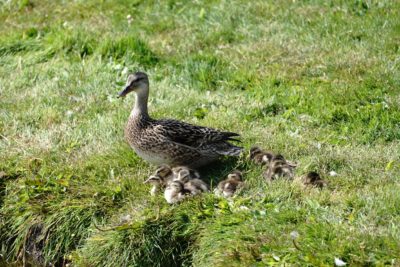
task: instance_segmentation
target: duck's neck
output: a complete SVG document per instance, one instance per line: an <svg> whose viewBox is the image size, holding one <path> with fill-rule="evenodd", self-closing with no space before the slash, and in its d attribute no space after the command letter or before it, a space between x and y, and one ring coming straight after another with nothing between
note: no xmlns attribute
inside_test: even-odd
<svg viewBox="0 0 400 267"><path fill-rule="evenodd" d="M135 104L131 112L131 116L138 118L147 118L149 117L148 113L148 109L147 107L149 91L148 86L147 88L143 88L139 89L136 93L136 97Z"/></svg>

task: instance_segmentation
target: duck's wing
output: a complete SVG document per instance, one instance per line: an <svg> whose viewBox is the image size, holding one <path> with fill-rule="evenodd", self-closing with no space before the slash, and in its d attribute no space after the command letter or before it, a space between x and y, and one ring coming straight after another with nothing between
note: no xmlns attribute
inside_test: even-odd
<svg viewBox="0 0 400 267"><path fill-rule="evenodd" d="M230 144L226 141L240 141L234 138L240 136L239 134L231 132L226 132L217 130L212 128L194 125L187 123L175 120L169 119L164 119L162 120L157 120L156 123L157 132L175 142L179 143L184 144L191 147L197 147L209 144L222 143Z"/></svg>
<svg viewBox="0 0 400 267"><path fill-rule="evenodd" d="M157 143L157 147L161 154L162 153L167 153L170 157L174 159L174 161L182 163L183 162L191 163L195 161L200 158L201 158L202 155L200 151L193 147L188 146L184 144L178 143L170 140L164 136L160 137Z"/></svg>

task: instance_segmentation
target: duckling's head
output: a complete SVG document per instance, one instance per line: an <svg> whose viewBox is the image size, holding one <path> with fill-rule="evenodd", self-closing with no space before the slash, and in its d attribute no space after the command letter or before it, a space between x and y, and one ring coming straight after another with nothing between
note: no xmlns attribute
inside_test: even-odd
<svg viewBox="0 0 400 267"><path fill-rule="evenodd" d="M185 183L194 178L199 178L196 176L198 176L197 172L188 168L189 167L181 166L177 166L179 167L174 167L172 170L174 174L174 179L182 182Z"/></svg>
<svg viewBox="0 0 400 267"><path fill-rule="evenodd" d="M269 164L267 163L271 162L272 158L273 158L273 154L268 152L265 152L264 156L263 154L262 160L263 164Z"/></svg>
<svg viewBox="0 0 400 267"><path fill-rule="evenodd" d="M153 175L151 176L145 181L144 182L144 183L148 183L154 185L161 185L162 183L163 182L161 177L157 175Z"/></svg>
<svg viewBox="0 0 400 267"><path fill-rule="evenodd" d="M179 192L183 191L184 187L183 183L179 181L172 181L167 187L167 189L172 190L175 192Z"/></svg>
<svg viewBox="0 0 400 267"><path fill-rule="evenodd" d="M321 178L319 174L316 172L312 171L308 173L307 174L305 177L305 182L307 183L311 183L315 182L319 180L321 180Z"/></svg>
<svg viewBox="0 0 400 267"><path fill-rule="evenodd" d="M228 179L240 181L242 180L242 173L240 171L236 170L234 171L228 175Z"/></svg>
<svg viewBox="0 0 400 267"><path fill-rule="evenodd" d="M161 167L160 165L156 171L155 170L156 175L161 176L159 177L165 178L173 174L172 171L172 169L167 165L161 165Z"/></svg>
<svg viewBox="0 0 400 267"><path fill-rule="evenodd" d="M276 155L274 155L271 160L271 161L275 162L279 161L283 161L284 163L285 159L283 156L284 155L278 154Z"/></svg>
<svg viewBox="0 0 400 267"><path fill-rule="evenodd" d="M137 93L139 93L147 91L148 89L149 82L147 74L143 72L135 72L137 73L130 74L128 77L126 84L125 89L118 94L118 97L124 97L131 92L134 91Z"/></svg>
<svg viewBox="0 0 400 267"><path fill-rule="evenodd" d="M181 170L178 174L177 179L182 182L185 183L189 181L192 177L191 178L190 171L188 170L185 169Z"/></svg>
<svg viewBox="0 0 400 267"><path fill-rule="evenodd" d="M253 159L255 155L259 154L263 152L259 147L255 146L253 146L252 148L251 146L250 153L250 158Z"/></svg>
<svg viewBox="0 0 400 267"><path fill-rule="evenodd" d="M183 166L175 166L177 167L173 167L172 170L174 174L174 175L178 176L181 171L189 171L189 169L187 167Z"/></svg>

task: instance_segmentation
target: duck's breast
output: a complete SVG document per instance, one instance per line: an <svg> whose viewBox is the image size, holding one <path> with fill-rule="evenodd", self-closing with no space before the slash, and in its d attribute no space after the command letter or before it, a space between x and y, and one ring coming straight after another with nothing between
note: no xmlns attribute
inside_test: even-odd
<svg viewBox="0 0 400 267"><path fill-rule="evenodd" d="M132 146L137 155L143 159L153 164L160 165L164 164L168 164L171 162L170 161L166 155L162 153L158 152L158 153L147 150L144 150L139 147Z"/></svg>

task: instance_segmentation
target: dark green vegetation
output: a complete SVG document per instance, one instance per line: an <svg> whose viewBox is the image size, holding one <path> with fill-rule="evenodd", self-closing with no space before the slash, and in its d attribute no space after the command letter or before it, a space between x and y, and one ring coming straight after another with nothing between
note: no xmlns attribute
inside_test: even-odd
<svg viewBox="0 0 400 267"><path fill-rule="evenodd" d="M60 264L70 262L77 266L165 266L182 265L209 266L263 266L267 265L332 266L335 256L353 266L400 265L400 25L398 1L254 1L187 1L60 1L0 1L0 172L0 255L9 262L20 260ZM123 140L123 128L133 102L133 95L121 102L115 98L128 72L142 69L149 73L151 82L150 111L155 117L169 117L241 133L246 149L255 144L279 152L299 163L298 176L314 169L327 178L330 186L322 190L303 190L298 184L279 181L269 185L261 177L262 170L243 159L214 166L205 176L216 182L235 167L244 170L247 188L231 203L209 195L169 207L161 197L151 198L142 182L153 168L137 157ZM297 250L289 236L292 231L299 233ZM338 172L337 176L328 176L329 171ZM132 18L130 25L127 19L128 13Z"/></svg>

